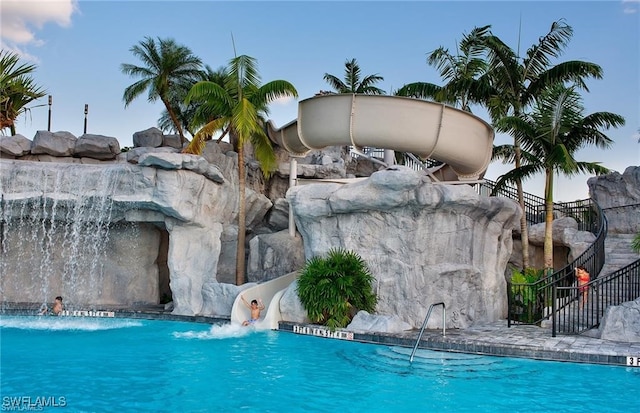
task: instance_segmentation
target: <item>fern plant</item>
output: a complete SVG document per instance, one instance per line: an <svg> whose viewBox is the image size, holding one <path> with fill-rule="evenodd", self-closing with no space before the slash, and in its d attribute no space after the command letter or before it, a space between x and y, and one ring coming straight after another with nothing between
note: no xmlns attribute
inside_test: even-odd
<svg viewBox="0 0 640 413"><path fill-rule="evenodd" d="M338 249L331 249L325 257L314 257L307 261L298 280L297 292L302 304L305 308L311 322L327 326L332 330L347 326L356 312L362 310L373 312L378 299L372 289L373 277L363 259L354 252Z"/></svg>
<svg viewBox="0 0 640 413"><path fill-rule="evenodd" d="M640 253L640 232L638 232L635 236L632 242L631 247L634 252L639 253Z"/></svg>

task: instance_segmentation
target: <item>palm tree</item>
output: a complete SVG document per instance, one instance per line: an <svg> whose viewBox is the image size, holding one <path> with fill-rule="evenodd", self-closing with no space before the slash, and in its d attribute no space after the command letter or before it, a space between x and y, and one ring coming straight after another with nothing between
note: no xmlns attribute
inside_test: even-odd
<svg viewBox="0 0 640 413"><path fill-rule="evenodd" d="M261 86L256 59L245 55L234 57L229 63L223 85L210 81L202 81L195 84L188 93L185 103L189 105L193 103L199 103L194 119L195 124L207 122L195 135L185 152L190 153L201 153L206 139L218 131L230 135L231 141L238 154L239 197L238 216L238 233L236 267L236 284L244 284L245 272L245 233L246 229L245 190L246 183L245 174L244 148L247 143L251 143L263 171L268 176L277 166L274 153L265 131L263 119L268 113L268 104L281 97L297 97L297 92L293 85L283 80L274 80Z"/></svg>
<svg viewBox="0 0 640 413"><path fill-rule="evenodd" d="M171 105L175 112L176 117L179 121L184 131L186 131L193 137L198 129L204 124L193 124L197 105L193 103L187 106L184 102L186 97L190 89L196 82L192 84L184 84L172 91L170 99ZM226 75L226 68L222 67L216 70L212 69L209 65L205 65L205 70L201 72L198 81L212 81L224 87L224 79ZM168 111L164 109L158 121L158 125L161 130L171 133L178 133L178 132ZM215 119L213 115L210 120Z"/></svg>
<svg viewBox="0 0 640 413"><path fill-rule="evenodd" d="M559 174L570 176L581 173L604 174L609 170L596 162L582 162L575 159L576 152L585 146L594 145L603 149L609 148L613 141L600 130L624 125L624 118L616 114L605 112L597 112L583 117L582 97L576 92L575 87L567 87L559 83L544 91L539 97L531 113L518 116L503 117L496 126L500 132L509 132L521 142L525 160L524 164L502 176L501 181L518 181L539 173L545 173L545 217L544 266L547 271L553 271L553 238L552 234L554 177Z"/></svg>
<svg viewBox="0 0 640 413"><path fill-rule="evenodd" d="M345 62L345 72L344 81L335 76L325 72L324 77L323 77L337 93L354 93L376 95L382 95L386 93L373 85L385 79L377 74L373 75L369 75L361 79L361 71L356 59L352 59Z"/></svg>
<svg viewBox="0 0 640 413"><path fill-rule="evenodd" d="M398 96L414 97L421 99L429 99L448 104L466 111L471 112L471 104L478 103L487 103L490 89L487 75L487 62L485 58L486 51L482 44L481 39L489 33L490 25L472 29L470 34L464 35L459 45L459 49L455 55L451 54L447 48L441 46L428 55L427 64L437 68L445 84L442 86L427 82L415 82L407 84L394 93Z"/></svg>
<svg viewBox="0 0 640 413"><path fill-rule="evenodd" d="M571 38L574 30L562 20L553 23L549 32L527 50L526 55L523 59L495 35L489 34L477 40L485 47L488 54L488 69L492 87L494 91L488 102L488 109L494 123L506 115L518 117L533 104L539 95L547 88L558 83L572 82L578 87L589 91L584 81L587 77L602 78L602 69L597 64L581 61L566 61L553 66L550 59L559 57ZM526 214L523 214L520 223L521 229L523 256L523 268L529 268L528 233ZM516 170L522 166L521 136L514 136L514 162ZM522 183L520 179L515 179L517 190L518 200L522 210L525 211Z"/></svg>
<svg viewBox="0 0 640 413"><path fill-rule="evenodd" d="M176 113L175 102L175 96L180 94L179 89L185 89L194 84L201 77L201 60L193 54L189 48L178 44L172 39L164 39L158 38L157 42L153 38L145 37L145 39L132 47L130 51L141 60L144 66L138 66L131 64L122 64L120 69L123 73L140 79L125 89L123 96L125 107L144 92L148 91L148 101L153 102L160 98L180 137L182 144L186 142L181 123Z"/></svg>
<svg viewBox="0 0 640 413"><path fill-rule="evenodd" d="M38 87L31 75L36 69L36 65L24 63L20 64L20 58L16 53L0 50L0 131L9 128L11 135L16 135L15 121L19 116L32 110L28 105L47 94L39 85Z"/></svg>

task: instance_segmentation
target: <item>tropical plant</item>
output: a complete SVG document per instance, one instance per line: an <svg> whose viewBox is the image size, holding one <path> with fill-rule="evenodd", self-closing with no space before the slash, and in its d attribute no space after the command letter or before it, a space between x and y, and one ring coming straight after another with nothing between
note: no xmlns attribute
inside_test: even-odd
<svg viewBox="0 0 640 413"><path fill-rule="evenodd" d="M490 26L475 28L468 34L463 36L455 55L451 54L448 49L442 46L433 51L428 55L427 64L436 68L445 84L441 86L427 82L415 82L407 84L394 93L398 96L402 96L433 100L438 102L442 102L466 111L471 112L471 105L475 103L486 103L490 94L490 87L487 74L487 62L485 58L486 50L483 45L482 38L488 34Z"/></svg>
<svg viewBox="0 0 640 413"><path fill-rule="evenodd" d="M32 75L36 68L35 64L21 63L18 54L8 51L0 50L0 130L9 129L11 135L15 135L16 131L15 122L18 117L29 112L32 109L28 105L47 94L40 86L35 83Z"/></svg>
<svg viewBox="0 0 640 413"><path fill-rule="evenodd" d="M531 114L524 114L502 118L496 126L499 131L511 133L522 145L522 152L526 153L525 162L518 168L512 170L504 175L498 180L497 185L525 179L539 173L545 173L545 219L544 266L547 271L553 271L553 199L554 179L556 175L572 176L581 173L604 174L609 170L596 162L582 162L575 159L576 152L590 144L603 149L609 148L613 141L600 130L624 125L624 117L608 112L598 112L585 116L581 97L574 87L567 87L559 83L540 93Z"/></svg>
<svg viewBox="0 0 640 413"><path fill-rule="evenodd" d="M558 83L571 82L578 87L588 91L585 81L587 77L602 78L602 69L597 64L581 61L565 61L552 66L551 59L560 56L573 34L573 29L562 20L552 23L549 32L527 50L526 55L523 59L499 38L491 33L476 40L487 49L488 61L488 73L493 92L489 99L487 107L494 123L504 116L520 116L531 106L544 90ZM522 268L529 268L528 231L526 216L522 214L520 225L523 254ZM521 135L514 136L513 153L513 161L516 169L522 166ZM515 183L517 190L518 200L522 210L525 210L524 199L521 179L516 179ZM504 153L498 150L497 154Z"/></svg>
<svg viewBox="0 0 640 413"><path fill-rule="evenodd" d="M340 249L331 249L325 257L314 257L308 260L298 279L297 292L302 304L305 308L311 322L326 325L332 330L339 328L346 327L356 312L360 310L371 312L375 310L377 298L372 289L373 277L364 261L357 253Z"/></svg>
<svg viewBox="0 0 640 413"><path fill-rule="evenodd" d="M633 251L640 254L640 232L638 232L632 241L631 247Z"/></svg>
<svg viewBox="0 0 640 413"><path fill-rule="evenodd" d="M147 90L148 102L154 102L160 98L179 135L182 143L186 142L181 122L177 114L178 110L176 97L180 97L182 91L186 90L201 78L201 60L193 54L189 48L178 44L172 39L166 39L145 37L139 44L133 46L130 50L142 63L143 67L125 63L121 65L121 70L124 74L141 79L124 89L123 99L126 107L135 99Z"/></svg>
<svg viewBox="0 0 640 413"><path fill-rule="evenodd" d="M242 55L232 58L226 70L223 82L224 86L212 81L201 81L193 85L186 97L185 104L198 104L193 120L195 124L205 124L196 134L184 152L198 154L202 152L206 139L211 137L216 131L222 131L223 135L229 134L230 140L238 154L239 197L238 214L238 237L236 267L236 281L238 285L244 283L245 273L245 240L246 222L245 189L246 183L244 154L245 146L250 143L254 149L256 157L264 174L268 176L277 166L273 150L264 128L264 118L268 113L268 104L281 97L297 97L297 92L292 84L284 80L273 80L261 86L256 60L250 56Z"/></svg>
<svg viewBox="0 0 640 413"><path fill-rule="evenodd" d="M510 296L511 307L510 312L515 315L517 320L527 323L533 323L542 319L543 305L542 296L539 292L545 288L539 282L544 275L544 270L536 269L528 267L522 271L516 269L512 269L512 276L510 282Z"/></svg>
<svg viewBox="0 0 640 413"><path fill-rule="evenodd" d="M203 123L197 124L193 122L198 105L194 103L187 105L185 103L186 97L193 84L184 84L172 91L172 95L170 99L171 105L175 109L175 114L185 132L186 130L193 137L199 128L203 126ZM226 75L226 68L222 67L214 71L209 65L205 65L205 70L201 72L198 81L210 81L218 84L224 87L224 78ZM158 121L158 126L162 131L172 133L178 133L178 132L166 108L162 113ZM209 120L212 120L216 117L213 114Z"/></svg>
<svg viewBox="0 0 640 413"><path fill-rule="evenodd" d="M328 82L331 87L338 93L353 93L375 95L382 95L386 93L383 90L373 85L385 79L377 74L365 76L365 77L361 79L361 70L355 58L345 62L345 69L344 80L339 79L338 77L327 73L324 74L324 80Z"/></svg>

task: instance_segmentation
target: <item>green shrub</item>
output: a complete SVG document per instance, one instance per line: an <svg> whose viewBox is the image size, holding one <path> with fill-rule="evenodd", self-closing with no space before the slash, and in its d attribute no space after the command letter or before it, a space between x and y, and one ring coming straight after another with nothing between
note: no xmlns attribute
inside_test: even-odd
<svg viewBox="0 0 640 413"><path fill-rule="evenodd" d="M517 320L527 323L533 323L541 321L543 308L542 297L539 291L543 288L536 283L544 276L544 270L531 268L527 268L522 272L516 269L512 269L511 286L510 290L512 307L510 311L517 316Z"/></svg>
<svg viewBox="0 0 640 413"><path fill-rule="evenodd" d="M639 253L640 253L640 232L638 233L637 233L632 242L631 247L634 252Z"/></svg>
<svg viewBox="0 0 640 413"><path fill-rule="evenodd" d="M362 310L373 312L377 301L376 295L372 290L373 277L363 259L356 253L339 249L331 249L325 258L315 257L307 261L298 280L297 292L302 304L305 308L311 322L327 326L332 330L347 326L357 311Z"/></svg>

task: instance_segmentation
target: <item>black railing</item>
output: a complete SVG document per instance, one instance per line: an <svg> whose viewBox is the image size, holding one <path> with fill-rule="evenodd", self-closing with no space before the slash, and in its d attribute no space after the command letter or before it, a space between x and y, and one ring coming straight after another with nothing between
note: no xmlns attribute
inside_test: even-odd
<svg viewBox="0 0 640 413"><path fill-rule="evenodd" d="M559 292L558 288L570 287L575 284L575 270L576 266L583 266L595 279L600 272L605 262L605 241L607 230L607 223L606 218L597 204L589 199L559 205L558 211L575 218L583 230L592 232L595 236L594 242L576 259L559 270L532 283L507 283L508 301L508 326L516 324L540 324L545 320L550 318L567 302L564 289ZM556 326L552 325L552 336L556 335Z"/></svg>
<svg viewBox="0 0 640 413"><path fill-rule="evenodd" d="M596 221L592 215L595 210L589 206L594 202L590 199L585 199L571 202L557 203L553 203L553 213L554 219L568 216L573 218L577 221L579 230L591 232L595 234L598 229L592 226ZM524 191L523 196L525 209L524 212L529 225L537 224L545 222L546 210L545 203L545 199L525 192ZM480 195L489 196L499 196L518 201L517 188L510 186L502 186L496 190L496 182L484 179L484 182L477 184L476 189Z"/></svg>
<svg viewBox="0 0 640 413"><path fill-rule="evenodd" d="M619 305L624 302L634 300L640 297L640 259L608 275L596 278L584 286L559 286L554 290L556 295L553 300L558 304L558 309L553 316L554 333L575 334L580 334L599 325L604 314L605 309L610 306Z"/></svg>

